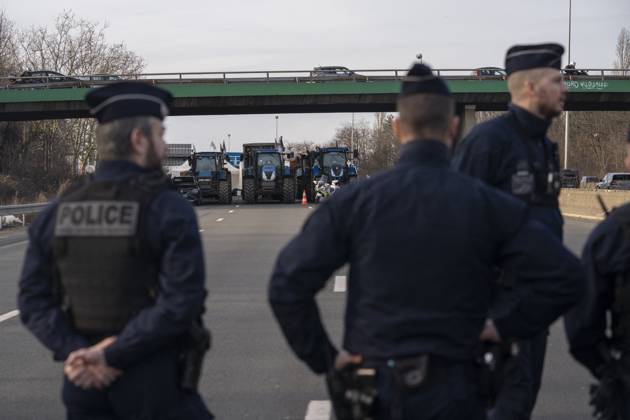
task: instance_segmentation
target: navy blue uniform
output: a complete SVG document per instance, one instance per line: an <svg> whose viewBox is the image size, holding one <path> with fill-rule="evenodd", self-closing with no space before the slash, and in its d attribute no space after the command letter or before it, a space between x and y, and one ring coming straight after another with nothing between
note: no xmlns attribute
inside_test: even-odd
<svg viewBox="0 0 630 420"><path fill-rule="evenodd" d="M475 126L463 141L453 161L454 169L480 179L494 187L514 195L514 178L519 170L558 171L559 165L555 145L545 136L551 121L542 119L517 106L510 104L508 113ZM498 399L495 411L495 418L530 419L541 384L547 341L548 332L544 331L530 340L519 342L520 351L518 356ZM531 216L546 226L561 240L563 236L563 219L553 195L544 203L529 203ZM502 310L513 298L510 291L502 291L501 302L495 306L494 310Z"/></svg>
<svg viewBox="0 0 630 420"><path fill-rule="evenodd" d="M397 168L342 189L318 208L306 222L301 233L286 246L279 256L270 282L269 301L292 350L317 374L330 370L337 351L324 330L314 297L322 289L333 272L346 263L350 264L343 347L350 352L360 354L370 363L425 354L431 355L447 372L442 376L449 379L432 387L432 391L408 394L403 401L404 418L421 419L423 414L433 413L435 419L483 418L483 405L475 391L474 378L464 374L473 366L478 346L478 338L489 310L494 267L498 265L522 276L520 301L494 321L503 336L528 337L545 328L579 297L581 276L579 263L546 228L528 218L528 209L523 203L450 169L446 145L436 141L423 140L404 145ZM387 419L393 393L388 378L382 374L379 378L378 418Z"/></svg>
<svg viewBox="0 0 630 420"><path fill-rule="evenodd" d="M606 331L609 326L607 322L607 312L611 311L615 296L616 281L621 276L626 276L630 271L630 241L618 218L611 216L597 226L590 236L583 251L582 261L587 275L587 293L576 308L565 317L565 328L568 338L572 355L592 372L594 376L599 377L604 360L597 346L608 341ZM627 343L628 337L625 337Z"/></svg>
<svg viewBox="0 0 630 420"><path fill-rule="evenodd" d="M211 418L198 394L185 393L177 387L177 340L189 327L192 322L202 311L205 298L203 254L195 213L191 206L174 191L166 190L153 199L147 215L147 243L151 248L151 254L159 257L159 279L158 294L155 305L143 310L127 324L114 343L104 351L108 365L123 370L122 376L104 391L92 390L84 391L65 380L63 395L70 419L98 413L115 418L135 418L141 414L150 418L181 418L204 419ZM54 222L58 203L54 201L35 221L29 231L30 240L19 285L18 305L23 323L52 352L55 360L64 361L72 351L94 344L94 340L76 332L57 302L53 291L52 270L54 266L52 245ZM121 180L142 173L143 169L132 163L124 161L102 161L94 175L94 180Z"/></svg>

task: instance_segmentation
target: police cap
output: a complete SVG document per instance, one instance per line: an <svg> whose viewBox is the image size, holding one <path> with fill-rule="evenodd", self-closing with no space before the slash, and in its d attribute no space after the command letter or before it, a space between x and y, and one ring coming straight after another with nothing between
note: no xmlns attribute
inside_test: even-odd
<svg viewBox="0 0 630 420"><path fill-rule="evenodd" d="M403 97L418 94L429 94L447 96L451 97L451 93L447 85L443 79L433 74L431 68L423 64L417 63L412 66L407 75L403 80L401 88L400 97Z"/></svg>
<svg viewBox="0 0 630 420"><path fill-rule="evenodd" d="M554 68L559 70L561 67L561 59L565 49L562 45L554 43L547 43L545 44L518 45L513 46L507 51L505 61L505 68L508 76L513 73L519 71L540 68Z"/></svg>
<svg viewBox="0 0 630 420"><path fill-rule="evenodd" d="M173 98L171 94L165 90L153 86L145 83L135 82L121 82L112 84L92 90L86 95L85 99L90 108L90 113L95 116L100 123L105 123L119 119L141 116L152 116L162 120L169 114L169 106L172 102Z"/></svg>

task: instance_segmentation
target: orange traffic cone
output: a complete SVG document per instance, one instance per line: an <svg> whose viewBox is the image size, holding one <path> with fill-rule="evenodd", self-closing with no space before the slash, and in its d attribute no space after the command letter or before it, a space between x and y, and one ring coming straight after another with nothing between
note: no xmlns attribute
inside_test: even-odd
<svg viewBox="0 0 630 420"><path fill-rule="evenodd" d="M301 203L302 206L307 206L308 204L308 202L306 192L304 189L303 192Z"/></svg>

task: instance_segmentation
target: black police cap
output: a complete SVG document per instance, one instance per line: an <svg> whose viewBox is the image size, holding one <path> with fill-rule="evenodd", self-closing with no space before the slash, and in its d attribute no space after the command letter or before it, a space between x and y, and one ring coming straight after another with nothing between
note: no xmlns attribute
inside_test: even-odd
<svg viewBox="0 0 630 420"><path fill-rule="evenodd" d="M451 96L451 93L447 85L443 79L433 74L431 68L423 64L417 63L412 66L407 75L403 80L400 95L402 97L418 94L430 94L446 96Z"/></svg>
<svg viewBox="0 0 630 420"><path fill-rule="evenodd" d="M548 68L561 69L561 59L565 49L562 45L554 43L547 43L541 44L519 45L513 46L507 51L505 59L505 68L508 76L513 73L519 71L540 68Z"/></svg>
<svg viewBox="0 0 630 420"><path fill-rule="evenodd" d="M148 84L137 82L121 82L111 84L92 90L86 95L85 99L90 108L90 113L95 116L100 123L105 123L119 119L141 116L152 116L162 120L169 114L169 107L173 100L172 95L167 91Z"/></svg>

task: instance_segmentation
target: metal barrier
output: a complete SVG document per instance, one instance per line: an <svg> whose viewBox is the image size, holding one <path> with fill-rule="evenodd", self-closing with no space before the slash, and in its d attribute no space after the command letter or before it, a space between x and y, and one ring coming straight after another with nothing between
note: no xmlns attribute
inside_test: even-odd
<svg viewBox="0 0 630 420"><path fill-rule="evenodd" d="M15 215L17 214L22 216L21 222L24 227L25 223L25 214L33 214L41 212L49 203L33 203L31 204L0 206L0 229L2 229L2 216Z"/></svg>
<svg viewBox="0 0 630 420"><path fill-rule="evenodd" d="M205 82L210 82L227 84L237 82L268 82L291 81L297 83L309 83L323 81L341 81L346 80L359 81L382 80L404 80L408 69L344 69L337 73L327 73L314 69L312 70L267 70L208 72L176 72L106 75L95 75L67 76L60 81L58 77L46 76L38 76L22 77L16 76L0 77L0 88L21 89L64 87L93 87L125 80L140 80L152 83L172 83L179 84ZM505 72L501 69L484 70L483 68L462 69L452 68L434 68L434 73L446 79L499 80L505 79ZM564 76L567 80L599 80L626 79L630 78L630 70L595 68L591 69L562 69ZM19 80L23 82L14 83Z"/></svg>

